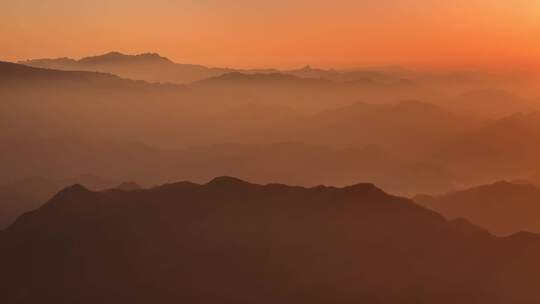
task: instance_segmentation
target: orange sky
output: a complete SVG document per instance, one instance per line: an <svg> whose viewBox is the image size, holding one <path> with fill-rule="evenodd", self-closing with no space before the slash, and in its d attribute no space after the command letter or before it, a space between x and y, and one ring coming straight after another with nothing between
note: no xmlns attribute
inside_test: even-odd
<svg viewBox="0 0 540 304"><path fill-rule="evenodd" d="M503 67L507 66L540 67L540 0L279 0L155 0L151 1L105 0L0 0L0 60L16 60L40 57L77 57L99 54L114 50L128 53L157 52L178 62L237 67L296 67L308 64L324 67L348 67L364 65L401 64L412 66L470 66Z"/></svg>

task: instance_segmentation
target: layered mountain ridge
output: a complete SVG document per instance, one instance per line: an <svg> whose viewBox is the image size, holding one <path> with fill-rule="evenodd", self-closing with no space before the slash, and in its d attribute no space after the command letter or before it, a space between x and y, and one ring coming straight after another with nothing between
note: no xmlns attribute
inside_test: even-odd
<svg viewBox="0 0 540 304"><path fill-rule="evenodd" d="M373 302L378 303L531 303L540 300L535 288L540 268L540 237L520 234L507 238L497 238L462 223L458 226L406 199L388 195L371 184L361 184L340 188L320 186L311 188L295 187L278 184L259 185L228 177L219 177L204 185L185 182L171 184L134 192L114 189L95 193L77 184L64 189L42 207L21 217L15 224L0 234L0 263L4 274L0 280L6 291L3 296L8 302L31 303L39 299L42 304L62 301L89 303L100 301L119 303L137 303L186 301L288 303L308 302L329 303Z"/></svg>

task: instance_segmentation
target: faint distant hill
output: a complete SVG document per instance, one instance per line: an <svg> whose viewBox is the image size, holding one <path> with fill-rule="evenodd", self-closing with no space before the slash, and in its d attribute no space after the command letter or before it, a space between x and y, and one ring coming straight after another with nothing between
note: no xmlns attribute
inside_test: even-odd
<svg viewBox="0 0 540 304"><path fill-rule="evenodd" d="M23 61L19 63L36 67L69 70L97 71L111 73L118 75L122 77L153 82L187 83L233 71L229 69L209 68L201 65L183 64L178 64L173 62L166 58L154 53L148 53L136 55L128 55L117 52L111 52L103 55L82 58L78 60L68 58L48 59L39 59Z"/></svg>
<svg viewBox="0 0 540 304"><path fill-rule="evenodd" d="M401 79L379 73L366 71L343 72L339 72L332 70L323 70L308 67L298 70L287 70L269 73L255 73L247 71L241 71L226 73L222 75L205 79L196 84L215 85L285 85L289 86L314 85L332 88L355 87L364 87L368 88L373 87L385 87L414 86L414 83Z"/></svg>
<svg viewBox="0 0 540 304"><path fill-rule="evenodd" d="M337 82L345 82L373 90L393 89L393 100L400 99L420 99L425 100L458 95L471 91L477 91L489 88L494 88L516 92L529 92L535 88L535 83L531 81L532 75L528 73L490 73L479 71L442 71L438 72L416 71L398 66L369 67L339 70L315 68L308 65L298 69L239 69L223 67L209 67L201 65L185 63L176 63L167 58L155 53L146 53L135 55L124 54L117 52L111 52L101 55L86 57L77 60L72 58L40 59L30 59L19 63L36 67L67 70L97 71L115 74L124 78L154 82L185 84L219 76L229 73L237 72L245 74L284 74L296 76L302 78L311 78L322 79ZM364 97L376 97L389 101L389 97L380 92L371 95L364 91Z"/></svg>
<svg viewBox="0 0 540 304"><path fill-rule="evenodd" d="M220 96L221 100L248 100L252 103L277 105L285 107L289 107L302 112L313 112L355 102L360 91L368 92L359 86L349 86L331 80L319 78L305 78L288 74L284 72L262 73L231 72L199 81L192 84L190 88L216 96Z"/></svg>
<svg viewBox="0 0 540 304"><path fill-rule="evenodd" d="M101 190L109 187L114 183L92 175L82 175L68 179L51 179L39 177L28 178L7 184L0 185L0 230L8 226L19 216L24 213L32 210L38 207L45 201L49 199L61 189L74 184L79 184L84 185L90 189Z"/></svg>
<svg viewBox="0 0 540 304"><path fill-rule="evenodd" d="M328 80L317 78L305 78L283 73L264 73L250 74L238 72L231 72L219 76L208 78L197 83L197 85L208 86L214 85L221 86L228 86L232 85L237 86L251 86L255 85L270 86L289 86L293 87L302 86L334 86L336 84Z"/></svg>
<svg viewBox="0 0 540 304"><path fill-rule="evenodd" d="M136 55L129 55L113 52L103 55L88 57L77 60L68 58L27 60L19 63L35 67L68 70L96 71L114 74L124 78L154 82L183 84L194 83L200 88L200 82L207 84L202 88L210 94L223 95L225 100L248 100L252 102L265 102L309 110L319 110L334 105L340 106L357 101L361 98L373 102L388 102L403 99L413 99L432 100L440 97L437 91L414 80L406 78L400 69L359 69L338 71L313 68L308 66L300 69L285 70L269 69L247 69L213 68L190 64L179 64L157 54L151 53ZM309 80L299 82L298 78L304 78ZM285 78L284 75L293 76L297 78ZM271 75L264 79L263 74Z"/></svg>
<svg viewBox="0 0 540 304"><path fill-rule="evenodd" d="M416 196L415 201L424 206L440 213L449 219L464 218L487 229L492 233L498 235L509 235L522 231L526 231L540 233L540 189L534 186L527 184L518 184L506 182L497 182L497 183L476 187L439 196Z"/></svg>
<svg viewBox="0 0 540 304"><path fill-rule="evenodd" d="M220 177L204 184L180 182L134 192L113 190L96 193L78 185L65 188L40 208L24 215L5 231L0 232L0 284L5 288L1 298L8 303L105 303L192 303L385 303L389 304L420 303L454 304L501 303L527 304L540 302L537 286L540 274L540 236L523 233L506 238L498 238L480 231L466 222L448 222L436 213L423 208L406 199L388 195L372 184L356 184L341 188L321 186L306 188L277 184L259 185L228 177Z"/></svg>
<svg viewBox="0 0 540 304"><path fill-rule="evenodd" d="M21 141L11 141L6 145L0 145L4 153L0 161L0 166L4 169L0 173L0 180L11 178L22 179L28 176L39 175L55 177L62 176L72 176L84 171L115 180L135 180L143 184L154 184L181 179L197 181L203 181L217 175L233 175L263 183L282 181L292 184L311 186L321 182L330 185L345 185L357 181L375 182L386 190L399 194L430 193L439 193L453 188L457 182L456 177L447 170L428 162L403 158L398 154L375 147L345 148L341 149L298 143L240 144L223 144L181 149L159 149L142 144L63 138L28 139Z"/></svg>
<svg viewBox="0 0 540 304"><path fill-rule="evenodd" d="M0 128L0 137L5 134L20 139L26 136L77 137L92 137L96 134L103 134L110 140L145 142L173 146L182 145L186 146L211 144L224 141L254 141L264 132L268 138L271 133L283 133L288 121L299 115L288 107L273 104L269 102L253 100L248 92L238 92L238 94L226 94L179 85L151 84L147 82L124 79L110 74L91 72L51 70L4 62L0 62L0 117L6 128ZM210 124L217 128L207 128Z"/></svg>
<svg viewBox="0 0 540 304"><path fill-rule="evenodd" d="M301 137L310 142L346 146L362 144L368 144L380 146L386 149L390 149L398 153L415 153L428 151L460 136L466 130L477 125L474 120L466 119L450 112L441 107L431 104L414 100L407 100L386 104L372 104L360 102L339 108L320 112L300 122L306 132Z"/></svg>
<svg viewBox="0 0 540 304"><path fill-rule="evenodd" d="M219 142L216 140L245 142L248 135L251 143L263 133L275 137L286 132L300 112L313 112L349 104L357 100L358 94L373 95L375 99L397 94L377 85L373 90L361 85L343 84L328 80L302 78L286 74L255 74L229 73L202 81L189 86L152 84L142 81L127 80L109 74L90 72L50 70L9 63L0 63L0 97L7 102L0 106L7 108L1 112L12 126L20 125L24 116L26 123L21 128L42 122L42 126L30 128L45 131L61 124L53 134L73 133L83 127L85 133L107 128L107 134L132 132L145 139L131 137L124 134L116 136L144 142L150 137L144 134L155 133L151 140L163 142L164 137L173 138L191 145L204 145ZM63 120L45 121L54 116L48 112L59 110L64 113ZM32 106L38 99L42 108L40 112L31 111ZM103 115L123 118L114 120L114 126L111 119L102 119ZM221 124L213 130L205 128L210 124ZM192 134L194 129L211 134ZM214 134L215 130L223 134ZM282 137L278 141L288 140ZM157 127L160 132L153 132Z"/></svg>
<svg viewBox="0 0 540 304"><path fill-rule="evenodd" d="M92 73L76 71L63 71L51 69L40 68L36 68L24 65L0 61L0 86L13 85L33 85L44 84L42 85L53 84L79 85L81 84L90 85L110 83L119 84L125 84L131 82L122 79L114 75L106 73Z"/></svg>
<svg viewBox="0 0 540 304"><path fill-rule="evenodd" d="M505 73L496 73L477 70L458 70L456 71L444 71L422 72L410 71L402 75L407 78L440 91L450 94L450 96L457 95L472 91L480 91L491 88L495 88L505 90L520 91L525 88L531 86L533 77L527 73L515 73L511 72Z"/></svg>
<svg viewBox="0 0 540 304"><path fill-rule="evenodd" d="M225 96L248 94L253 101L270 103L293 107L303 112L316 112L344 106L366 99L372 103L393 103L397 100L419 99L436 100L438 96L436 92L412 82L393 76L375 72L365 71L339 72L331 70L320 70L307 67L300 70L287 70L269 73L242 71L227 73L193 83L190 87Z"/></svg>
<svg viewBox="0 0 540 304"><path fill-rule="evenodd" d="M414 193L416 189L425 189L431 193L435 193L439 190L452 188L456 182L455 176L443 169L427 162L409 160L391 151L387 151L376 146L353 148L331 148L320 146L291 142L289 143L261 144L224 144L198 148L187 149L177 153L177 160L175 166L170 167L180 174L175 179L185 179L203 181L214 175L233 175L258 182L264 183L271 182L284 182L290 184L310 186L320 183L341 186L358 181L372 182L393 193L406 194Z"/></svg>
<svg viewBox="0 0 540 304"><path fill-rule="evenodd" d="M462 172L463 178L471 183L476 184L495 179L513 179L531 175L537 167L538 159L538 151L540 151L540 113L535 112L526 114L516 114L488 121L479 127L471 129L441 149L435 156L441 163L445 163L456 171ZM475 181L466 178L475 176Z"/></svg>
<svg viewBox="0 0 540 304"><path fill-rule="evenodd" d="M183 177L163 174L175 158L168 151L179 151L193 146L204 147L227 142L259 145L301 141L311 146L328 146L332 149L342 150L375 146L408 164L401 167L396 166L398 174L388 175L390 180L377 179L381 187L397 193L444 191L454 188L456 179L464 186L480 184L495 180L525 177L538 169L540 142L540 120L535 113L515 115L489 121L464 118L442 107L413 99L397 103L393 98L405 92L392 86L370 86L313 78L306 78L280 73L266 74L229 73L189 85L166 85L123 79L113 75L96 72L51 70L10 63L0 63L0 147L2 151L0 180L24 178L37 175L48 176L57 172L67 172L54 179L87 172L120 180L147 181L139 176L147 176L160 182ZM336 170L328 180L335 182L366 180L366 175L353 175L346 169L342 175ZM411 162L422 167L429 173L409 174ZM420 191L416 177L427 182L431 176L434 181ZM394 182L400 174L413 177L401 185ZM297 176L284 169L278 176ZM328 164L339 162L328 152ZM299 174L299 180L306 183L308 174ZM213 171L205 169L203 174L206 179ZM451 181L444 187L439 186L441 180ZM383 97L392 98L392 102L382 103ZM241 163L232 174L244 169ZM147 143L134 148L130 143ZM366 98L369 102L359 102L359 97ZM98 162L98 156L108 162ZM97 138L96 143L85 143ZM367 157L358 162L369 161ZM370 175L379 174L373 170Z"/></svg>
<svg viewBox="0 0 540 304"><path fill-rule="evenodd" d="M405 77L401 74L401 70L397 69L371 68L361 69L345 70L325 69L313 68L310 66L306 66L299 69L281 71L283 73L304 78L312 78L329 80L339 82L343 82L361 84L366 84L386 86L393 86L397 87L402 86L414 86L415 82Z"/></svg>
<svg viewBox="0 0 540 304"><path fill-rule="evenodd" d="M173 63L167 58L163 57L156 53L147 53L135 55L128 55L117 52L111 52L106 54L97 56L86 57L81 59L77 62L88 65L96 65L96 66L112 64L112 65L125 64L130 64L165 63L163 64Z"/></svg>
<svg viewBox="0 0 540 304"><path fill-rule="evenodd" d="M293 75L298 77L307 78L332 79L338 78L341 73L333 69L327 70L326 69L312 68L312 67L308 65L304 67L299 69L287 70L287 74Z"/></svg>
<svg viewBox="0 0 540 304"><path fill-rule="evenodd" d="M285 74L305 78L312 78L343 82L348 81L353 81L377 84L399 84L404 85L413 83L398 75L393 75L393 70L359 70L343 71L319 69L308 66L300 69L287 70L267 69L242 69L220 68L210 68L205 66L192 64L179 64L172 61L155 53L147 53L135 55L129 55L116 52L111 52L102 55L87 57L77 60L69 58L43 59L35 59L18 62L22 64L36 67L65 70L97 71L111 73L127 78L143 80L152 82L188 83L210 78L217 77L231 73L256 74Z"/></svg>
<svg viewBox="0 0 540 304"><path fill-rule="evenodd" d="M451 98L444 103L444 106L455 113L459 113L465 115L473 115L480 118L495 119L517 113L527 113L540 109L540 100L535 100L524 98L506 90L492 88L465 92L456 96Z"/></svg>
<svg viewBox="0 0 540 304"><path fill-rule="evenodd" d="M117 52L111 52L102 55L87 57L77 60L65 57L63 58L50 59L46 58L21 61L18 63L42 68L61 69L68 69L70 70L79 66L82 67L89 67L93 66L96 67L113 65L136 64L162 64L173 63L168 59L157 54L153 53L148 53L136 55L127 55Z"/></svg>
<svg viewBox="0 0 540 304"><path fill-rule="evenodd" d="M43 102L54 99L60 102L69 99L73 101L77 99L94 100L101 99L108 94L108 98L113 99L121 95L143 96L148 93L166 95L185 92L185 87L180 85L162 84L151 84L145 81L125 79L110 73L85 71L69 71L44 68L37 68L24 65L0 61L0 97L8 103L13 99L17 99L21 102L27 99Z"/></svg>

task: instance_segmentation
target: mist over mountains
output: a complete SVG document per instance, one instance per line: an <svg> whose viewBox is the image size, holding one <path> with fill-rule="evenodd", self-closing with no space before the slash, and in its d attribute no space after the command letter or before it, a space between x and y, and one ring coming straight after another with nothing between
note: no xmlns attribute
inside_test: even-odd
<svg viewBox="0 0 540 304"><path fill-rule="evenodd" d="M388 175L384 168L391 167L395 176L414 176L403 181L404 186L381 186L392 192L409 195L421 192L436 193L453 189L458 185L473 185L493 181L526 177L536 172L537 154L540 144L540 119L534 111L495 118L482 119L448 109L442 104L417 99L388 102L359 102L364 98L364 86L345 85L328 80L281 74L225 74L189 85L167 85L128 80L109 74L41 69L3 62L0 67L3 124L10 127L0 130L4 152L4 179L19 179L55 171L55 178L66 178L83 174L106 176L115 171L114 178L118 180L137 180L161 183L170 180L204 178L225 174L254 179L259 182L289 181L296 184L311 185L314 181L307 172L323 163L343 174L319 174L322 182L338 185L352 183L370 174L347 173L365 171L377 176ZM179 176L166 172L172 163L189 163L200 157L198 152L189 153L185 151L218 150L222 143L267 147L260 151L253 149L250 156L243 154L237 159L266 159L261 155L279 153L286 156L280 161L288 163L287 168L297 168L296 173L271 173L266 169L246 175L241 166L233 166L226 172L193 172ZM369 146L389 156L391 166L379 166L381 173L376 175L375 169L353 169L356 163L379 163L374 155L366 156L359 152L357 157L342 157L338 151L361 151ZM326 156L316 162L301 161L306 155L319 154L318 147L328 147ZM294 144L305 144L296 159ZM268 167L281 168L266 156ZM414 167L425 168L414 173L404 173ZM427 183L422 170L435 182ZM213 163L206 168L219 168L224 165ZM105 171L93 163L107 164ZM128 60L144 60L136 56ZM387 88L387 94L392 94L394 90ZM63 172L60 165L71 171ZM308 106L313 108L309 111L302 110Z"/></svg>
<svg viewBox="0 0 540 304"><path fill-rule="evenodd" d="M154 53L149 53L137 55L125 55L118 52L112 52L102 55L83 58L79 60L69 58L45 59L28 60L19 63L36 67L63 70L97 71L113 73L126 78L139 79L146 80L152 82L191 82L203 79L231 71L226 69L212 69L197 65L183 64L176 64L166 58Z"/></svg>
<svg viewBox="0 0 540 304"><path fill-rule="evenodd" d="M277 69L251 69L213 68L191 64L179 64L172 61L155 53L147 53L136 55L128 55L117 52L110 52L106 54L82 58L78 60L69 58L43 59L30 59L19 63L35 67L63 70L95 71L113 73L125 78L144 80L151 82L189 83L212 78L218 78L226 74L237 77L242 74L282 74L295 76L303 78L332 80L337 81L360 81L384 84L408 84L407 80L378 70L370 71L348 71L344 72L333 70L315 69L308 66L298 69L281 71Z"/></svg>
<svg viewBox="0 0 540 304"><path fill-rule="evenodd" d="M0 269L5 273L0 282L5 288L4 299L10 303L168 303L175 302L310 303L510 303L527 304L540 302L536 287L540 268L540 229L537 220L540 216L540 94L527 74L456 71L424 72L394 66L341 70L306 67L291 70L214 68L191 64L178 64L156 53L129 55L114 52L85 58L36 59L18 63L0 62Z"/></svg>
<svg viewBox="0 0 540 304"><path fill-rule="evenodd" d="M436 196L418 195L413 199L418 203L441 214L450 219L464 218L483 227L496 235L506 236L523 231L540 233L540 223L538 219L540 204L540 189L532 184L501 181L492 184L480 186Z"/></svg>

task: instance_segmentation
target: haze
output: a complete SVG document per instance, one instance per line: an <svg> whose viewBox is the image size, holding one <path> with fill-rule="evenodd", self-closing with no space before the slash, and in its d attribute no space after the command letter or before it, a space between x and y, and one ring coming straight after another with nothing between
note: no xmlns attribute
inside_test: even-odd
<svg viewBox="0 0 540 304"><path fill-rule="evenodd" d="M0 303L144 304L195 303L316 304L540 304L540 56L540 5L535 1L436 0L324 1L291 0L93 1L44 0L0 1L0 271Z"/></svg>

